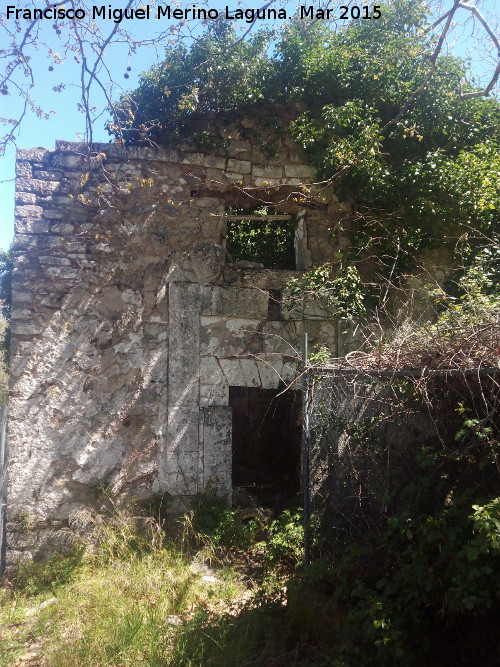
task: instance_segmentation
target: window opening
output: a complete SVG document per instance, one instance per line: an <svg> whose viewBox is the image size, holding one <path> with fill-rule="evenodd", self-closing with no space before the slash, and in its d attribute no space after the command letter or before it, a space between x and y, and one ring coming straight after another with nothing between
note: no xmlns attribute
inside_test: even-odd
<svg viewBox="0 0 500 667"><path fill-rule="evenodd" d="M278 269L296 269L295 236L296 224L294 216L274 213L265 208L246 213L243 209L232 209L226 212L226 248L229 258L235 263L242 261L248 261L262 264L265 268Z"/></svg>
<svg viewBox="0 0 500 667"><path fill-rule="evenodd" d="M301 420L301 392L289 390L282 393L282 389L264 389L251 387L229 386L229 404L232 408L232 473L233 485L254 499L258 505L280 510L288 498L300 492L300 458L302 425Z"/></svg>

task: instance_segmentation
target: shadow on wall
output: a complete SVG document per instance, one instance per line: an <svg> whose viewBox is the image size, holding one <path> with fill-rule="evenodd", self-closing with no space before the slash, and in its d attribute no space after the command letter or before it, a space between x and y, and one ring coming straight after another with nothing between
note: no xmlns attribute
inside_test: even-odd
<svg viewBox="0 0 500 667"><path fill-rule="evenodd" d="M9 540L9 549L43 551L45 542L52 542L54 530L76 519L82 506L97 506L95 491L99 484L104 484L122 499L149 496L155 489L158 447L164 433L166 418L166 402L161 400L167 384L167 291L163 273L158 271L156 281L150 281L146 290L141 286L119 282L112 285L113 276L109 276L106 286L99 288L94 285L79 286L66 296L36 339L36 344L17 335L13 351L15 375L10 410L8 525L13 532ZM38 537L15 530L28 521L40 525ZM59 543L69 537L60 531Z"/></svg>

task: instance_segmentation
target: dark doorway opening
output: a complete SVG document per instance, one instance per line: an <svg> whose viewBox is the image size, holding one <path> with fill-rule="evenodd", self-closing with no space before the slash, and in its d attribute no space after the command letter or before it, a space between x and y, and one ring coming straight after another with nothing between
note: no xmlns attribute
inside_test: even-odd
<svg viewBox="0 0 500 667"><path fill-rule="evenodd" d="M300 462L302 422L301 415L301 395L299 391L266 389L232 386L229 390L229 404L232 408L232 469L233 487L238 487L252 496L258 505L275 509L280 509L286 500L300 491Z"/></svg>

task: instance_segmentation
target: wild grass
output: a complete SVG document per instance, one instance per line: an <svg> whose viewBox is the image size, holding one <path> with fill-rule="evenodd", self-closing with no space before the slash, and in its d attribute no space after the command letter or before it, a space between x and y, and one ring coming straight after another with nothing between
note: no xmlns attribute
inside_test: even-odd
<svg viewBox="0 0 500 667"><path fill-rule="evenodd" d="M176 656L182 643L179 637L200 612L208 613L226 608L242 589L236 577L227 574L211 576L196 572L190 567L190 560L177 545L166 540L159 525L149 521L147 531L137 532L134 520L116 517L105 526L98 546L91 549L80 549L67 556L56 556L44 564L31 563L21 567L15 585L2 588L0 600L0 665L14 665L23 657L28 658L33 652L32 661L24 659L24 664L41 664L56 667L147 664L152 666L178 664Z"/></svg>
<svg viewBox="0 0 500 667"><path fill-rule="evenodd" d="M188 515L185 519L183 536L176 541L168 540L159 522L148 519L139 521L116 513L105 521L97 520L94 541L65 556L55 556L46 563L29 563L20 568L16 582L0 589L0 665L4 667L22 665L50 667L133 667L140 665L170 667L213 665L222 666L252 664L280 665L295 664L286 648L290 632L283 622L283 608L278 591L281 585L271 576L273 594L267 601L264 595L256 596L258 588L248 573L245 579L230 562L230 543L216 544L217 540L194 532L193 523L205 520ZM228 524L225 528L214 522L217 534L233 531L237 518L222 507L221 518ZM234 560L244 549L251 550L245 531L243 545L235 545Z"/></svg>

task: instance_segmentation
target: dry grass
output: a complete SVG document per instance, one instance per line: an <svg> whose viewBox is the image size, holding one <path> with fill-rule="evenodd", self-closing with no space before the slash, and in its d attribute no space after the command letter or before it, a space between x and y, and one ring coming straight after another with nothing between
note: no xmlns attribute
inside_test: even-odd
<svg viewBox="0 0 500 667"><path fill-rule="evenodd" d="M216 617L238 609L236 602L239 596L248 597L248 593L232 572L212 572L202 567L195 568L176 545L166 542L159 526L150 525L149 535L138 535L134 531L134 521L122 517L107 527L107 536L102 540L98 549L77 552L67 557L56 557L46 564L32 564L22 568L16 585L0 589L0 665L37 665L60 667L114 665L133 666L143 664L154 666L189 664L179 652L184 642L182 637L200 613Z"/></svg>

